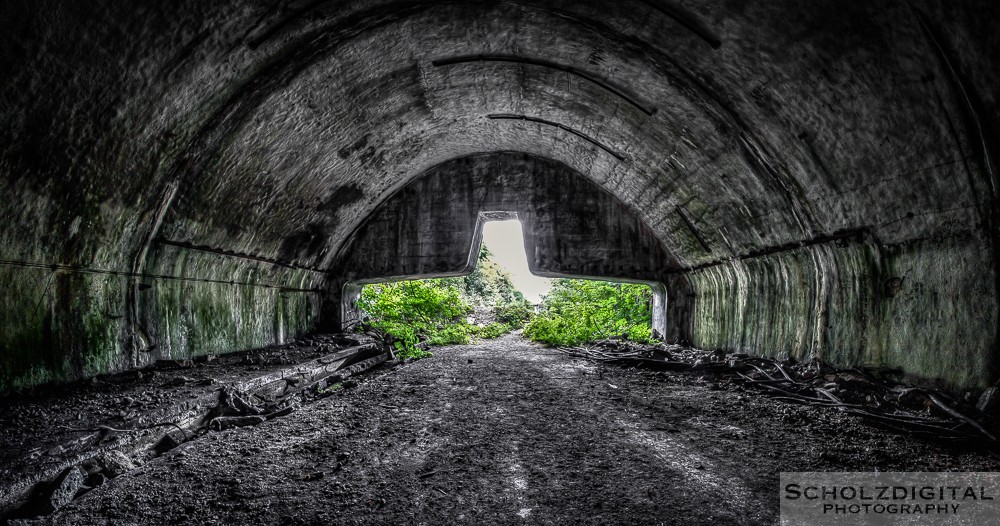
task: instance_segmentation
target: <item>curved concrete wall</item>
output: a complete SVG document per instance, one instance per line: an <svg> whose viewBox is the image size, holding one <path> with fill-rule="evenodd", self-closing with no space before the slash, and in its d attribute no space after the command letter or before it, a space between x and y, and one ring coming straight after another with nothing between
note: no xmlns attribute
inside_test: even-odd
<svg viewBox="0 0 1000 526"><path fill-rule="evenodd" d="M693 287L669 305L694 312L687 329L697 344L891 365L956 386L981 386L997 378L998 153L1000 4L986 0L886 0L731 2L700 0L510 0L142 1L9 0L0 6L0 219L0 383L4 389L140 365L155 357L244 348L310 329L341 247L381 203L434 166L481 152L519 152L563 164L627 205L667 252L661 271ZM844 250L835 242L853 231L865 236Z"/></svg>
<svg viewBox="0 0 1000 526"><path fill-rule="evenodd" d="M65 265L50 267L0 267L0 280L7 284L4 301L0 305L0 391L91 376L146 365L160 359L179 359L257 347L281 342L312 329L319 310L321 275L230 256L160 245L152 251L143 272L131 274L125 271Z"/></svg>
<svg viewBox="0 0 1000 526"><path fill-rule="evenodd" d="M482 213L514 213L523 225L529 268L536 274L549 276L564 275L594 276L651 281L657 281L672 259L659 241L630 207L577 172L560 163L530 155L511 152L468 156L450 161L433 168L395 194L377 209L342 248L332 273L347 281L439 275L466 271L476 252L473 245Z"/></svg>
<svg viewBox="0 0 1000 526"><path fill-rule="evenodd" d="M997 307L989 269L992 262L989 242L981 238L930 240L899 245L883 245L866 233L778 253L718 264L691 272L689 277L696 292L693 344L707 348L743 349L752 353L807 359L815 356L833 364L897 368L917 377L938 379L949 388L986 387L996 380L996 358L990 338L995 328Z"/></svg>
<svg viewBox="0 0 1000 526"><path fill-rule="evenodd" d="M665 269L676 266L660 242L630 207L564 164L529 155L507 152L461 157L433 168L385 201L349 239L335 261L329 309L335 314L348 313L361 283L394 279L468 274L476 262L484 218L515 217L521 221L529 270L544 276L573 276L650 282L657 294L654 328L660 335L671 322L664 319L664 280L679 284L677 279L665 276ZM339 324L353 321L346 316ZM679 285L670 290L681 291Z"/></svg>

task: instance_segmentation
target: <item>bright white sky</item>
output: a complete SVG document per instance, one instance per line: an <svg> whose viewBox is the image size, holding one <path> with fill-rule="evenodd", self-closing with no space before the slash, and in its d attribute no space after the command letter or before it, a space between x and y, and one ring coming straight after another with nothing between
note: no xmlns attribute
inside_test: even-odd
<svg viewBox="0 0 1000 526"><path fill-rule="evenodd" d="M540 303L542 295L548 293L552 285L552 280L532 275L528 268L521 223L515 219L506 221L493 221L485 223L483 230L483 241L492 253L494 261L507 270L511 275L514 286L523 293L526 299L532 303Z"/></svg>

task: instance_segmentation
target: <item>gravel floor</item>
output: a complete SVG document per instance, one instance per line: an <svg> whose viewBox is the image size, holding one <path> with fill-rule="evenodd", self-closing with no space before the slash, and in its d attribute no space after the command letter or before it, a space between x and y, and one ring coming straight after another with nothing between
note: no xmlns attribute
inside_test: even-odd
<svg viewBox="0 0 1000 526"><path fill-rule="evenodd" d="M476 345L438 348L434 357L374 372L352 387L339 390L286 417L255 426L214 433L183 445L88 494L54 515L29 523L48 524L598 524L776 524L778 477L780 471L997 471L1000 463L984 453L951 449L878 430L834 410L790 405L706 376L633 370L595 364L561 355L513 335Z"/></svg>

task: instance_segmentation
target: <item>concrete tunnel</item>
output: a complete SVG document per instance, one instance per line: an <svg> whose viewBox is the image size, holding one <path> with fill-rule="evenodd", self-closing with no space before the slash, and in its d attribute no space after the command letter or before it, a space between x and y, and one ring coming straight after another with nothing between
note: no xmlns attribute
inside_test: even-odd
<svg viewBox="0 0 1000 526"><path fill-rule="evenodd" d="M2 303L0 380L5 390L139 367L153 360L254 348L337 323L344 279L461 272L479 212L502 211L534 215L527 229L536 269L549 273L643 279L667 284L665 334L703 348L741 349L764 355L817 356L834 363L891 366L956 387L985 387L995 381L997 317L995 131L998 121L992 3L771 3L634 1L611 4L595 2L387 2L179 3L147 5L5 2L3 104ZM387 208L421 218L409 231L392 230Z"/></svg>
<svg viewBox="0 0 1000 526"><path fill-rule="evenodd" d="M360 283L400 277L454 275L467 272L483 219L516 216L523 221L531 269L541 274L637 280L656 284L659 331L667 341L764 356L816 357L836 365L896 368L955 390L983 389L997 382L998 231L997 133L1000 129L998 5L988 1L766 2L683 0L454 2L437 0L84 2L7 0L0 5L0 137L0 218L0 388L5 392L139 368L157 361L256 348L343 326Z"/></svg>

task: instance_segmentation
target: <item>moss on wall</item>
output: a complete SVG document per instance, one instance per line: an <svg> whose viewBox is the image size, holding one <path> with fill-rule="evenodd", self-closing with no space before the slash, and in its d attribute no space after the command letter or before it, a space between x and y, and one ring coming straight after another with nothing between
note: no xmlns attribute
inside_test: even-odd
<svg viewBox="0 0 1000 526"><path fill-rule="evenodd" d="M82 358L81 362L76 368L80 377L89 377L99 374L123 369L131 365L131 361L125 353L126 343L122 336L126 321L125 304L125 291L129 281L125 278L118 276L92 274L79 276L84 291L71 295L71 311L67 313L69 318L80 317L79 330L81 341L77 344Z"/></svg>
<svg viewBox="0 0 1000 526"><path fill-rule="evenodd" d="M174 281L165 281L157 285L155 293L158 315L155 328L161 350L158 354L164 358L179 359L264 346L303 334L312 328L314 312L314 294L305 292L283 292L279 289L244 285Z"/></svg>
<svg viewBox="0 0 1000 526"><path fill-rule="evenodd" d="M818 358L840 366L859 365L900 368L909 374L942 381L951 388L985 387L995 379L994 356L997 316L992 274L983 275L981 270L991 268L988 244L976 238L952 238L945 240L927 240L903 246L881 247L868 237L855 237L748 259L731 261L688 273L694 290L693 343L699 347L738 350L769 356L786 355L797 359Z"/></svg>
<svg viewBox="0 0 1000 526"><path fill-rule="evenodd" d="M0 278L8 284L0 315L0 391L14 390L53 381L73 380L119 369L125 365L121 332L125 321L123 312L125 279L119 276L70 272L64 270L24 267L5 267L0 270Z"/></svg>
<svg viewBox="0 0 1000 526"><path fill-rule="evenodd" d="M147 329L158 347L157 354L163 358L178 359L263 346L296 337L312 329L318 312L318 294L311 291L323 277L318 273L275 266L270 264L231 256L171 247L160 247L155 256L152 273L184 277L188 279L153 279L154 286L145 292L144 304L150 324Z"/></svg>
<svg viewBox="0 0 1000 526"><path fill-rule="evenodd" d="M9 267L0 267L0 281L6 284L5 301L0 302L0 318L3 322L0 326L0 388L17 388L44 382L57 377L65 367L64 360L56 360L50 355L40 354L38 350L50 346L52 341L52 314L48 298L52 277L51 271L44 269Z"/></svg>
<svg viewBox="0 0 1000 526"><path fill-rule="evenodd" d="M994 289L995 278L992 272L982 270L992 267L992 253L987 241L977 238L925 240L889 248L885 256L887 281L883 285L886 292L878 314L884 340L877 348L881 363L891 364L924 376L944 378L950 385L985 387L997 379L996 335L998 306Z"/></svg>
<svg viewBox="0 0 1000 526"><path fill-rule="evenodd" d="M7 284L4 299L0 306L0 393L52 382L69 381L145 365L159 359L176 359L260 347L293 338L311 330L318 311L318 294L312 290L323 277L318 273L280 267L261 262L176 248L156 252L140 288L135 325L130 321L128 293L135 280L127 275L78 270L31 267L0 266L0 279ZM130 336L133 330L141 333L146 348L134 348Z"/></svg>

